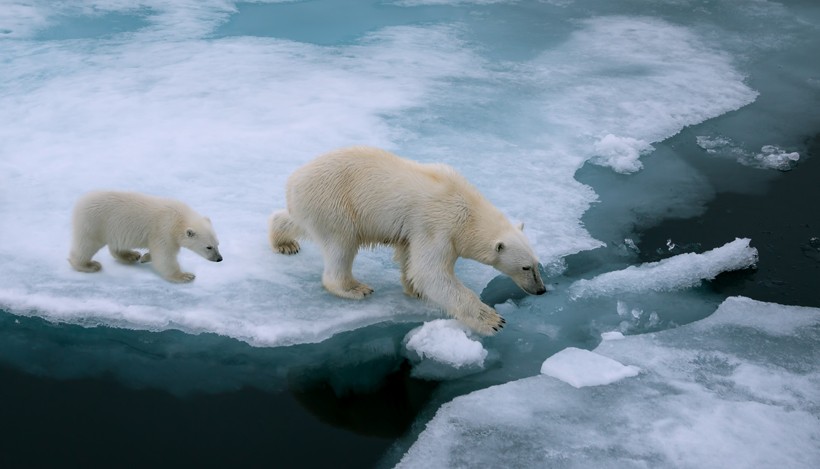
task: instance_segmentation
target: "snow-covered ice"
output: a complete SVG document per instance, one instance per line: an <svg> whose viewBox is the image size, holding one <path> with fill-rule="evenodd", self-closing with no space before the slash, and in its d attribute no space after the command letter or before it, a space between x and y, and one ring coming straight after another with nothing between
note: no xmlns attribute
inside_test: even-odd
<svg viewBox="0 0 820 469"><path fill-rule="evenodd" d="M626 268L622 270L601 274L590 280L579 280L570 285L570 294L574 298L608 295L615 295L626 292L637 293L655 291L670 291L689 288L698 284L703 280L714 279L719 273L753 267L757 261L757 250L749 245L750 239L737 239L722 246L700 254L692 253L681 254L659 261Z"/></svg>

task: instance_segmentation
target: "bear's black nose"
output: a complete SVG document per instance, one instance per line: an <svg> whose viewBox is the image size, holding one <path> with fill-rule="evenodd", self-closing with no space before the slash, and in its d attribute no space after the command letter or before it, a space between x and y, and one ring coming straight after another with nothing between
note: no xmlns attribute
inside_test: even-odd
<svg viewBox="0 0 820 469"><path fill-rule="evenodd" d="M223 258L220 254L215 260L215 262L220 262L224 259Z"/></svg>
<svg viewBox="0 0 820 469"><path fill-rule="evenodd" d="M537 295L543 295L547 291L545 287L541 287L534 293Z"/></svg>

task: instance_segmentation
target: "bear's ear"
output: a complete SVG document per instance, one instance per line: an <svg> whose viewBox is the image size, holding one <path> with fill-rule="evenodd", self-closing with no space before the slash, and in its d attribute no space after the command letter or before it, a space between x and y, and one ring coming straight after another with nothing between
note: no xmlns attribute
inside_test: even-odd
<svg viewBox="0 0 820 469"><path fill-rule="evenodd" d="M521 231L525 230L524 229L524 223L522 222L516 225L516 227Z"/></svg>
<svg viewBox="0 0 820 469"><path fill-rule="evenodd" d="M495 247L495 251L497 252L501 252L505 247L504 243L500 241L496 243Z"/></svg>
<svg viewBox="0 0 820 469"><path fill-rule="evenodd" d="M196 232L193 229L189 228L186 231L186 235L188 238L192 238L196 236Z"/></svg>
<svg viewBox="0 0 820 469"><path fill-rule="evenodd" d="M212 225L212 222L210 218L208 217L204 217L205 221L207 221L209 225Z"/></svg>

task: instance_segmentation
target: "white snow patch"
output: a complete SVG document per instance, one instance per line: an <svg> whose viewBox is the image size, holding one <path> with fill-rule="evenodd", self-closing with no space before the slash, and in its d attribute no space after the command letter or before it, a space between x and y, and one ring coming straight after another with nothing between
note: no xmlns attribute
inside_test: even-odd
<svg viewBox="0 0 820 469"><path fill-rule="evenodd" d="M441 319L427 322L421 326L412 330L406 335L404 343L407 350L414 353L422 359L431 360L457 368L469 366L483 366L487 353L480 341L473 339L469 330L456 320L446 319Z"/></svg>

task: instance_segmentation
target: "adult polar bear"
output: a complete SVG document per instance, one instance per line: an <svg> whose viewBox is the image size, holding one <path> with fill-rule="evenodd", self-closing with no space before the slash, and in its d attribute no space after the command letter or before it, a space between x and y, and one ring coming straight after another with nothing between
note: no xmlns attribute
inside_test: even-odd
<svg viewBox="0 0 820 469"><path fill-rule="evenodd" d="M102 265L91 258L106 244L112 256L121 262L128 264L153 261L154 267L166 280L181 283L193 281L196 275L181 270L177 260L177 255L181 247L189 249L206 259L216 262L223 261L218 249L218 242L210 220L200 215L180 201L133 192L95 191L85 195L77 201L73 214L73 240L68 260L74 269L83 272L98 272ZM149 252L141 256L134 248L148 248Z"/></svg>
<svg viewBox="0 0 820 469"><path fill-rule="evenodd" d="M482 303L477 295L462 284L454 274L454 265L458 257L470 258L491 266L508 275L527 293L539 295L546 291L539 272L538 261L520 227L515 227L463 177L450 167L442 164L420 164L373 147L348 147L323 155L295 171L288 179L286 193L288 208L274 213L270 219L270 243L274 250L284 254L296 254L300 248L297 239L306 236L320 244L324 259L323 286L332 293L345 298L360 299L372 293L373 289L355 279L352 274L352 263L360 247L384 244L395 247L395 260L401 265L401 279L406 295L427 298L479 333L491 334L502 328L505 321L492 307Z"/></svg>

